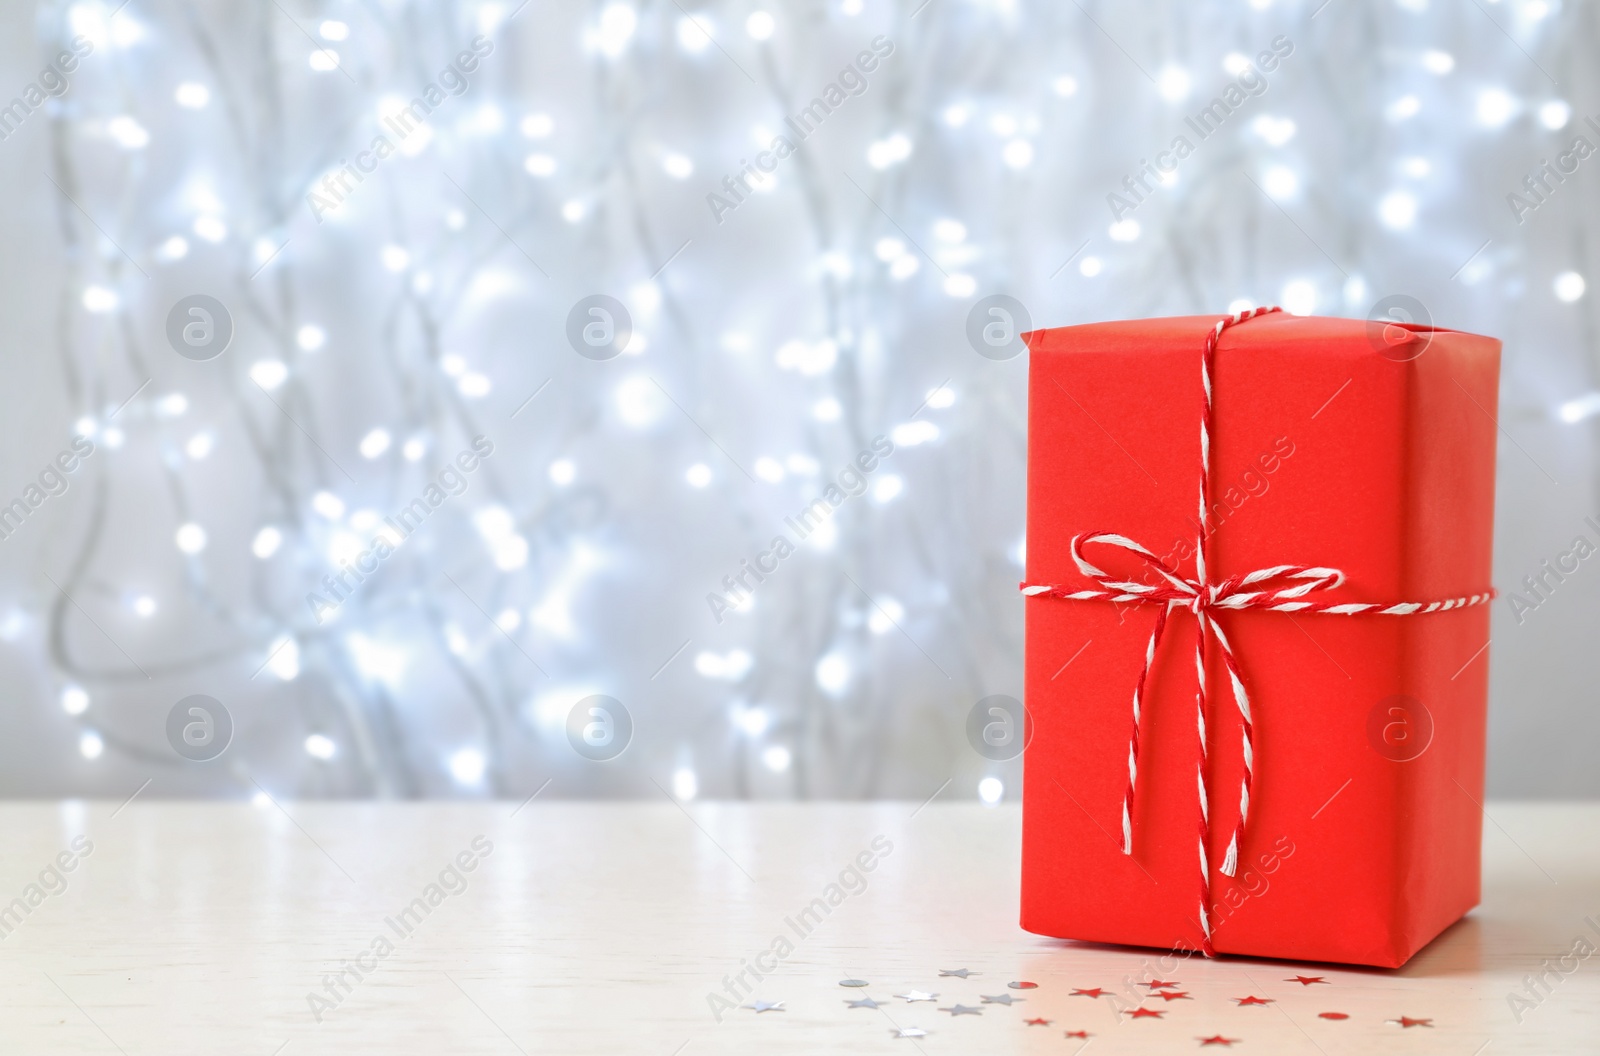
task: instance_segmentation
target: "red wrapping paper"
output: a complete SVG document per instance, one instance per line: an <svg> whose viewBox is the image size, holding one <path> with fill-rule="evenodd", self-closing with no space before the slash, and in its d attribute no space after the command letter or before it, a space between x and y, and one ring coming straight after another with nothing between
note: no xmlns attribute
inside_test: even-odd
<svg viewBox="0 0 1600 1056"><path fill-rule="evenodd" d="M1208 647L1208 766L1213 947L1221 953L1398 967L1479 901L1489 624L1488 605L1410 616L1220 612L1216 619L1232 642L1253 702L1255 763L1250 813L1236 878L1217 871L1240 811L1241 724L1214 641ZM1415 326L1410 347L1386 345L1364 321L1271 314L1225 329L1214 356L1209 581L1277 564L1327 565L1345 571L1347 582L1317 599L1338 602L1433 601L1489 589L1500 345L1494 338ZM1026 600L1026 701L1034 732L1025 757L1021 926L1032 932L1069 939L1200 950L1194 615L1176 610L1154 661L1144 699L1131 857L1121 851L1132 693L1157 612L1155 606L1037 597ZM1027 582L1091 588L1070 557L1072 537L1091 531L1121 532L1194 580L1202 346L1217 316L1097 324L1031 332ZM1091 560L1136 579L1137 565L1100 550Z"/></svg>

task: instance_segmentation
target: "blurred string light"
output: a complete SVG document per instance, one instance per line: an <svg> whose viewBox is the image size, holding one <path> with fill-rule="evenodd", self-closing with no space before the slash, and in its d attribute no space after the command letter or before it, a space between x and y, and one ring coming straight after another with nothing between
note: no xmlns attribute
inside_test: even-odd
<svg viewBox="0 0 1600 1056"><path fill-rule="evenodd" d="M186 554L195 555L205 549L208 539L206 532L200 525L190 522L180 526L175 536L175 542L179 549Z"/></svg>
<svg viewBox="0 0 1600 1056"><path fill-rule="evenodd" d="M706 678L734 682L742 681L754 665L753 657L743 649L735 649L721 655L711 651L702 651L696 656L694 664L696 671Z"/></svg>
<svg viewBox="0 0 1600 1056"><path fill-rule="evenodd" d="M1162 98L1171 103L1181 102L1190 94L1192 79L1186 69L1176 65L1170 65L1163 68L1156 77L1157 89Z"/></svg>
<svg viewBox="0 0 1600 1056"><path fill-rule="evenodd" d="M1586 291L1586 282L1582 275L1574 271L1566 271L1556 276L1553 287L1557 299L1564 303L1573 303L1580 299Z"/></svg>
<svg viewBox="0 0 1600 1056"><path fill-rule="evenodd" d="M269 392L278 388L288 379L288 366L280 360L274 359L264 359L257 362L251 366L249 373L251 381Z"/></svg>
<svg viewBox="0 0 1600 1056"><path fill-rule="evenodd" d="M1379 216L1385 226L1401 232L1411 227L1415 221L1417 212L1417 200L1409 191L1397 190L1384 195L1380 200L1378 210Z"/></svg>
<svg viewBox="0 0 1600 1056"><path fill-rule="evenodd" d="M881 635L898 626L905 616L904 608L898 601L889 597L884 597L877 600L868 619L868 627L874 634Z"/></svg>
<svg viewBox="0 0 1600 1056"><path fill-rule="evenodd" d="M1315 284L1307 280L1295 280L1286 284L1282 289L1281 304L1285 311L1295 315L1312 315L1316 309L1318 301Z"/></svg>
<svg viewBox="0 0 1600 1056"><path fill-rule="evenodd" d="M1600 413L1600 392L1592 392L1564 403L1558 409L1558 418L1569 424L1576 424Z"/></svg>
<svg viewBox="0 0 1600 1056"><path fill-rule="evenodd" d="M455 751L449 758L448 765L452 777L459 783L465 785L476 785L482 782L487 768L487 759L481 751L471 748Z"/></svg>
<svg viewBox="0 0 1600 1056"><path fill-rule="evenodd" d="M374 428L365 435L360 442L359 449L362 456L369 460L379 458L389 449L392 439L391 434L384 428Z"/></svg>
<svg viewBox="0 0 1600 1056"><path fill-rule="evenodd" d="M847 658L840 652L834 651L823 656L816 664L815 677L817 685L828 695L837 697L843 694L848 687L852 676L852 668Z"/></svg>
<svg viewBox="0 0 1600 1056"><path fill-rule="evenodd" d="M1501 88L1488 88L1479 92L1476 99L1476 117L1480 124L1492 129L1498 129L1515 117L1520 108L1518 101Z"/></svg>
<svg viewBox="0 0 1600 1056"><path fill-rule="evenodd" d="M1256 117L1251 123L1251 128L1254 133L1271 146L1280 147L1286 144L1294 137L1297 127L1293 119L1268 114L1264 114Z"/></svg>
<svg viewBox="0 0 1600 1056"><path fill-rule="evenodd" d="M1564 128L1571 119L1571 106L1564 100L1557 99L1546 102L1540 106L1538 113L1540 123L1547 129L1554 131Z"/></svg>
<svg viewBox="0 0 1600 1056"><path fill-rule="evenodd" d="M1402 122L1418 114L1421 109L1421 102L1415 94L1405 94L1387 105L1384 112L1387 119L1395 123Z"/></svg>
<svg viewBox="0 0 1600 1056"><path fill-rule="evenodd" d="M897 447L913 447L936 440L940 435L938 426L928 420L918 420L896 426L891 432L891 438Z"/></svg>
<svg viewBox="0 0 1600 1056"><path fill-rule="evenodd" d="M1293 199L1299 188L1299 180L1293 170L1283 165L1271 166L1262 176L1262 185L1267 194L1275 199L1282 200Z"/></svg>
<svg viewBox="0 0 1600 1056"><path fill-rule="evenodd" d="M979 798L985 805L994 806L1002 800L1004 793L1004 783L998 778L990 776L984 778L979 781L977 790Z"/></svg>
<svg viewBox="0 0 1600 1056"><path fill-rule="evenodd" d="M834 438L888 431L898 448L935 447L971 433L995 397L986 384L957 390L896 357L910 332L869 334L855 309L873 290L940 325L964 312L972 298L1017 282L1022 289L1028 267L1046 276L1061 258L1007 272L996 240L1008 203L993 199L930 195L918 170L967 158L1019 191L1060 180L1075 135L1109 147L1104 123L1073 130L1112 88L1096 60L1054 57L1004 92L953 77L915 98L870 91L870 132L836 139L851 168L895 221L809 243L781 292L829 299L831 316L819 323L805 310L735 313L722 336L718 361L734 371L777 371L786 394L725 413L739 469L722 460L723 451L664 447L668 480L694 517L722 514L714 503L738 497L748 466L764 503L811 499L852 452L836 450ZM611 485L608 457L589 455L581 441L513 466L521 502L477 476L450 515L466 522L467 544L433 526L339 613L337 629L299 627L284 612L237 626L262 626L255 668L306 687L337 680L343 695L403 714L402 692L434 692L434 664L425 650L436 642L512 714L557 745L583 671L555 671L561 689L537 692L514 682L486 661L514 634L545 664L545 649L568 649L567 664L608 644L609 627L589 627L583 590L609 564L638 565L645 555L593 543L571 511ZM157 85L157 105L122 101L86 77L72 91L82 114L65 117L125 165L179 158L169 198L143 211L153 219L134 254L153 265L216 269L223 261L249 275L270 258L274 280L332 251L300 236L285 249L284 237L250 205L268 198L248 177L222 178L227 169L204 148L228 141L228 73L199 58ZM434 476L459 447L442 418L367 412L328 446L338 461L354 449L363 461L344 462L360 479L350 481L326 463L312 474L279 451L270 465L292 499L264 509L241 532L198 507L162 530L190 571L249 552L253 577L265 582L333 571L358 557L424 473ZM886 583L871 606L844 592L847 627L816 619L817 636L785 638L786 666L751 644L772 631L771 619L794 621L785 588L765 589L757 618L740 622L737 636L697 644L689 656L698 691L761 700L758 706L725 700L730 734L785 743L758 744L749 757L771 775L812 773L814 745L793 737L793 715L803 705L774 694L773 670L811 672L808 693L844 710L877 689L874 671L909 611L937 608L919 587ZM1443 177L1460 169L1450 143L1522 133L1550 140L1573 122L1573 104L1471 78L1485 67L1422 36L1393 54L1378 112L1400 126L1426 111L1430 126L1451 133L1386 157L1357 223L1373 224L1383 239L1434 239L1448 212ZM601 131L561 90L519 94L478 76L468 93L400 143L406 158L437 151L467 189L475 151L510 157L504 218L536 215L555 225L542 232L591 241L612 221L621 181L607 182L607 162L575 145ZM731 10L604 0L579 16L577 44L598 82L711 76L722 47L785 67L816 42L812 20L795 20L776 5ZM425 215L380 224L359 198L330 220L361 250L360 280L477 327L501 299L522 294L527 275L513 254L474 268L459 247L489 226L476 206L446 186ZM648 360L663 351L679 359L692 343L670 321L683 315L683 289L718 285L721 275L693 271L703 243L665 274L655 273L671 246L651 256L608 249L623 265L602 277L635 313L634 371L604 375L602 426L629 443L663 444L681 422L662 381L697 420L702 408ZM248 398L262 404L258 388L320 437L342 405L318 388L356 364L376 341L377 328L338 314L337 303L300 300L300 315L273 319L276 340L246 340L225 361ZM373 123L408 106L414 89L410 70L386 66L364 19L360 32L335 17L306 23L316 40L294 39L282 74L296 94L349 84L342 70L363 86L351 112ZM1328 200L1328 181L1313 152L1328 135L1291 94L1254 101L1231 133L1268 196L1291 212ZM753 132L762 149L781 128L781 105L704 133L604 127L605 142L636 149L640 184L683 195L745 151ZM451 332L423 357L426 378L385 365L420 403L436 400L467 414L499 409L496 400L525 379L474 333ZM1093 240L1064 273L1066 282L1116 277L1126 290L1168 288L1138 278L1153 273L1177 221L1152 207L1112 224L1093 218ZM805 541L813 570L862 559L862 517L896 523L921 496L915 458L878 469L866 481L866 500L824 523ZM1276 299L1290 311L1365 313L1375 292L1359 274L1347 277L1302 266L1263 280L1263 289L1230 272L1208 288L1230 311ZM1138 88L1165 129L1254 61L1241 40L1160 56L1154 84ZM223 457L249 448L199 399L164 393L155 405L157 419L209 415L161 441L206 466L181 465L175 472L216 476ZM144 49L143 60L182 36L104 3L71 3L66 21L110 55ZM116 271L86 268L67 291L96 328L150 315L149 295ZM428 770L467 790L492 781L494 745L452 732ZM143 397L114 423L112 403L81 400L77 430L112 449L148 436ZM405 623L425 599L437 602L438 569L480 571L482 608ZM123 589L114 602L141 620L189 612L188 601L163 583ZM685 752L671 778L674 795L695 798L704 774L708 787L728 787L714 769L728 764ZM340 752L329 734L307 732L309 758L352 768L367 764L354 739ZM1576 304L1587 295L1578 271L1562 271L1536 287L1547 303ZM1196 196L1213 193L1197 167L1161 180L1190 212L1204 213ZM1509 4L1518 33L1546 32L1555 10L1538 0ZM827 20L854 41L870 15L858 0L837 0ZM758 184L797 203L818 191L796 167ZM513 8L510 4L480 4L460 24L492 33ZM1600 394L1582 394L1557 406L1562 422L1580 422L1600 413ZM973 17L1026 26L1017 4L973 5ZM60 707L71 718L88 710L90 695L76 680L61 689ZM1091 285L1095 315L1117 314L1112 286ZM1021 563L1013 525L986 551ZM1498 265L1489 253L1461 273L1463 283L1483 280ZM1437 11L1421 0L1404 0L1402 12L1422 26ZM1000 802L1002 781L987 776L976 790L983 802ZM758 614L754 594L734 599L734 614ZM405 486L379 489L368 474L393 473ZM905 388L886 398L884 378L902 378ZM96 714L110 711L94 685ZM377 390L389 374L365 376ZM1152 312L1154 302L1138 298L1138 311Z"/></svg>
<svg viewBox="0 0 1600 1056"><path fill-rule="evenodd" d="M758 707L737 706L731 713L731 721L735 727L748 737L754 738L762 736L770 726L770 715L765 709Z"/></svg>
<svg viewBox="0 0 1600 1056"><path fill-rule="evenodd" d="M115 311L120 303L120 299L114 291L102 286L93 285L86 288L82 296L82 304L90 313L103 314Z"/></svg>
<svg viewBox="0 0 1600 1056"><path fill-rule="evenodd" d="M693 800L699 793L699 782L694 770L687 767L681 767L674 771L672 779L672 788L674 796L681 800Z"/></svg>
<svg viewBox="0 0 1600 1056"><path fill-rule="evenodd" d="M62 688L60 695L60 704L64 712L71 716L81 715L88 709L90 702L89 694L81 687L75 684L70 684Z"/></svg>
<svg viewBox="0 0 1600 1056"><path fill-rule="evenodd" d="M300 673L300 654L298 643L293 639L286 636L280 636L269 647L268 669L282 681L293 681Z"/></svg>

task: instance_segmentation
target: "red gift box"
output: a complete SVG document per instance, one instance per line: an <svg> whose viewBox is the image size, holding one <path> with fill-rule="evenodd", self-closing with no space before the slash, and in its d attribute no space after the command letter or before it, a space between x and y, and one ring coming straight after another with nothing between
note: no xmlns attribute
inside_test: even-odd
<svg viewBox="0 0 1600 1056"><path fill-rule="evenodd" d="M1074 326L1025 334L1031 354L1027 542L1026 695L1032 733L1025 760L1021 926L1042 935L1123 944L1396 968L1479 901L1499 341L1461 331L1249 312L1241 318L1187 317ZM1202 431L1209 435L1205 576L1197 564ZM1197 646L1204 623L1204 697L1198 699Z"/></svg>

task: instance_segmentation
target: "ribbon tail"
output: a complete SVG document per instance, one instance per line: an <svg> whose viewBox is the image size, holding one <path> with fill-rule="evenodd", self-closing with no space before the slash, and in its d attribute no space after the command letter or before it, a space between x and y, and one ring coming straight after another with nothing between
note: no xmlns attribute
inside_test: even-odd
<svg viewBox="0 0 1600 1056"><path fill-rule="evenodd" d="M1231 877L1235 876L1237 870L1238 856L1238 834L1236 831L1231 840L1219 869L1223 875Z"/></svg>
<svg viewBox="0 0 1600 1056"><path fill-rule="evenodd" d="M1226 854L1219 870L1224 875L1232 877L1236 874L1242 842L1248 822L1254 767L1254 748L1253 719L1250 701L1230 642L1220 626L1213 619L1211 626L1220 647L1226 667L1232 693L1240 715L1241 725L1241 750L1242 772L1240 785L1239 814Z"/></svg>
<svg viewBox="0 0 1600 1056"><path fill-rule="evenodd" d="M1132 698L1132 727L1128 755L1128 778L1121 815L1123 837L1122 854L1132 856L1132 821L1131 814L1137 778L1137 766L1142 702L1149 673L1172 606L1170 602L1160 609L1147 649L1144 664L1137 679Z"/></svg>

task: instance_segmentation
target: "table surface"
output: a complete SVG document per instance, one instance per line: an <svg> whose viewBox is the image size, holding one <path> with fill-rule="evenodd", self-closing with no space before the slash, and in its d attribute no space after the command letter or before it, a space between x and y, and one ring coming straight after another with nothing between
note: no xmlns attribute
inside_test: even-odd
<svg viewBox="0 0 1600 1056"><path fill-rule="evenodd" d="M1486 814L1484 904L1397 972L1237 959L1164 961L1160 952L1084 945L1031 936L1017 927L1019 810L1007 805L645 803L207 804L137 801L1 804L0 899L39 903L0 921L0 1049L7 1053L344 1055L351 1052L514 1055L518 1053L1079 1053L1219 1051L1201 1038L1239 1039L1230 1050L1279 1053L1568 1053L1600 1051L1600 956L1547 976L1551 993L1515 1014L1508 999L1546 959L1567 955L1591 914L1600 922L1600 805L1491 803ZM1129 1018L1114 997L1158 973L1190 996L1151 1004L1164 1016ZM783 1003L781 1010L723 1009L724 978L761 965L752 1000ZM872 852L865 883L829 888L862 852ZM814 898L839 902L814 927L796 918ZM929 1003L895 997L918 990L939 995ZM895 1038L897 1027L925 1029L926 1037ZM398 921L410 902L437 902ZM864 990L840 987L843 978L867 979ZM881 1007L847 1007L865 994ZM1070 996L1098 986L1106 997ZM1272 1003L1239 1006L1247 994ZM1020 1005L983 1001L1010 994Z"/></svg>

